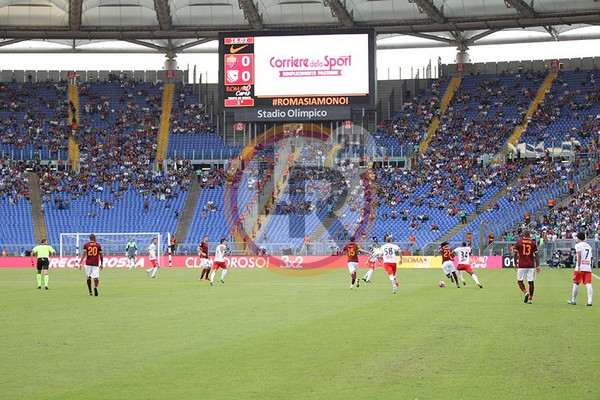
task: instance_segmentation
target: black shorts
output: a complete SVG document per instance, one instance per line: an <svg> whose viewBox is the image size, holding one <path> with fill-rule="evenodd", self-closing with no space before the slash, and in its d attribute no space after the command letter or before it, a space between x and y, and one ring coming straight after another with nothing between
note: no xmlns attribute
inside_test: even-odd
<svg viewBox="0 0 600 400"><path fill-rule="evenodd" d="M47 258L38 258L37 261L37 270L40 271L43 269L48 270L49 266L49 259Z"/></svg>

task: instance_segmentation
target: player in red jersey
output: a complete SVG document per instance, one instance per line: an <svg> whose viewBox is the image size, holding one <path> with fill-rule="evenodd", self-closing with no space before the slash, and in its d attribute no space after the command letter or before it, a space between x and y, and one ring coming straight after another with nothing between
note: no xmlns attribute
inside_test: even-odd
<svg viewBox="0 0 600 400"><path fill-rule="evenodd" d="M355 243L355 236L350 236L350 242L342 249L341 253L347 255L348 259L348 268L351 275L351 282L350 289L353 289L355 282L357 289L359 286L359 280L356 279L357 275L358 265L358 254L361 253L367 254L371 254L369 251L361 249L359 245Z"/></svg>
<svg viewBox="0 0 600 400"><path fill-rule="evenodd" d="M202 269L201 276L198 280L203 281L206 279L209 279L209 275L211 270L212 264L209 255L208 242L209 236L205 235L202 242L198 246L198 256L199 254Z"/></svg>
<svg viewBox="0 0 600 400"><path fill-rule="evenodd" d="M89 237L90 241L84 245L82 255L79 261L79 269L83 268L83 262L85 258L85 268L87 279L87 285L89 293L89 296L92 296L92 291L91 280L94 279L94 296L98 296L99 275L99 271L102 270L103 254L100 244L96 242L96 236L90 233Z"/></svg>
<svg viewBox="0 0 600 400"><path fill-rule="evenodd" d="M441 242L440 248L438 252L442 257L442 267L445 274L450 279L452 283L455 283L457 288L460 288L460 286L456 271L457 271L453 261L454 255L454 251L450 247L447 242Z"/></svg>
<svg viewBox="0 0 600 400"><path fill-rule="evenodd" d="M518 286L525 295L524 302L530 304L532 303L534 288L535 270L540 274L539 259L539 253L535 241L531 240L529 230L523 230L522 237L517 242L514 248L513 254L514 256L514 267L517 273ZM526 276L527 278L529 286L529 292L527 291L523 282Z"/></svg>

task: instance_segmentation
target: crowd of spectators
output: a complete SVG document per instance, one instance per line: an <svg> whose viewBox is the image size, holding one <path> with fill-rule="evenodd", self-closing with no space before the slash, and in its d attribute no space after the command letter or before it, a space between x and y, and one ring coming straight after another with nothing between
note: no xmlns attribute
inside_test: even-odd
<svg viewBox="0 0 600 400"><path fill-rule="evenodd" d="M29 201L29 187L26 169L29 165L24 162L18 162L2 159L0 162L0 200L7 199L9 204L17 204L22 201Z"/></svg>
<svg viewBox="0 0 600 400"><path fill-rule="evenodd" d="M42 149L46 149L52 152L68 149L68 138L71 128L68 118L68 113L66 91L66 83L49 80L43 82L11 83L0 83L0 130L1 142L6 150L11 149L20 150L24 149L29 145L34 151L38 152Z"/></svg>
<svg viewBox="0 0 600 400"><path fill-rule="evenodd" d="M206 113L205 105L197 101L197 96L191 103L188 98L192 96L192 85L177 85L177 90L175 94L176 100L171 111L171 134L217 133L216 125L212 121L210 115Z"/></svg>
<svg viewBox="0 0 600 400"><path fill-rule="evenodd" d="M524 140L538 144L543 141L545 147L550 147L551 139L555 139L558 144L571 138L579 140L583 143L583 149L590 153L596 150L600 134L600 120L592 110L600 104L600 87L596 86L593 73L586 74L586 78L579 82L570 84L563 73L559 73L551 88L528 122L528 126L524 136ZM569 122L569 130L557 129L548 129L557 121Z"/></svg>

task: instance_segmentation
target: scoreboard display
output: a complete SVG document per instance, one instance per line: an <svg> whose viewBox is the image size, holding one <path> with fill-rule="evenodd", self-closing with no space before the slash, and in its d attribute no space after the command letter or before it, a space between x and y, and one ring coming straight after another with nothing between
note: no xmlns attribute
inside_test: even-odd
<svg viewBox="0 0 600 400"><path fill-rule="evenodd" d="M323 32L249 32L219 33L219 87L222 108L233 110L246 109L257 107L276 108L280 112L287 107L295 107L301 109L305 107L375 107L375 34L373 30L359 30L343 31Z"/></svg>

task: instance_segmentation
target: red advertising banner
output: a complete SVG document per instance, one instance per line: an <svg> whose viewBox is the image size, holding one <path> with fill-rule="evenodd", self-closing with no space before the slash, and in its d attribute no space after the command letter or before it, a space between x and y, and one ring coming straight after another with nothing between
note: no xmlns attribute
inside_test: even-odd
<svg viewBox="0 0 600 400"><path fill-rule="evenodd" d="M456 66L456 71L459 72L463 72L465 71L465 67L464 63L457 63Z"/></svg>
<svg viewBox="0 0 600 400"><path fill-rule="evenodd" d="M289 256L236 256L226 257L226 263L229 268L265 269L269 268L280 269L304 269L327 268L347 268L347 258L343 256L312 256L293 255ZM441 269L441 256L404 256L400 268ZM471 256L471 264L474 269L502 269L502 256ZM31 268L30 257L0 257L0 268ZM200 259L196 256L172 256L172 266L178 268L201 268ZM78 268L78 257L52 257L50 261L50 268ZM105 256L104 261L105 268L127 268L127 256ZM151 266L147 257L138 257L135 264L136 268L143 268ZM360 267L366 267L368 256L360 256L359 261ZM165 268L168 264L167 256L161 256L160 265Z"/></svg>
<svg viewBox="0 0 600 400"><path fill-rule="evenodd" d="M173 70L166 70L165 73L167 79L173 79L175 76L175 71Z"/></svg>

